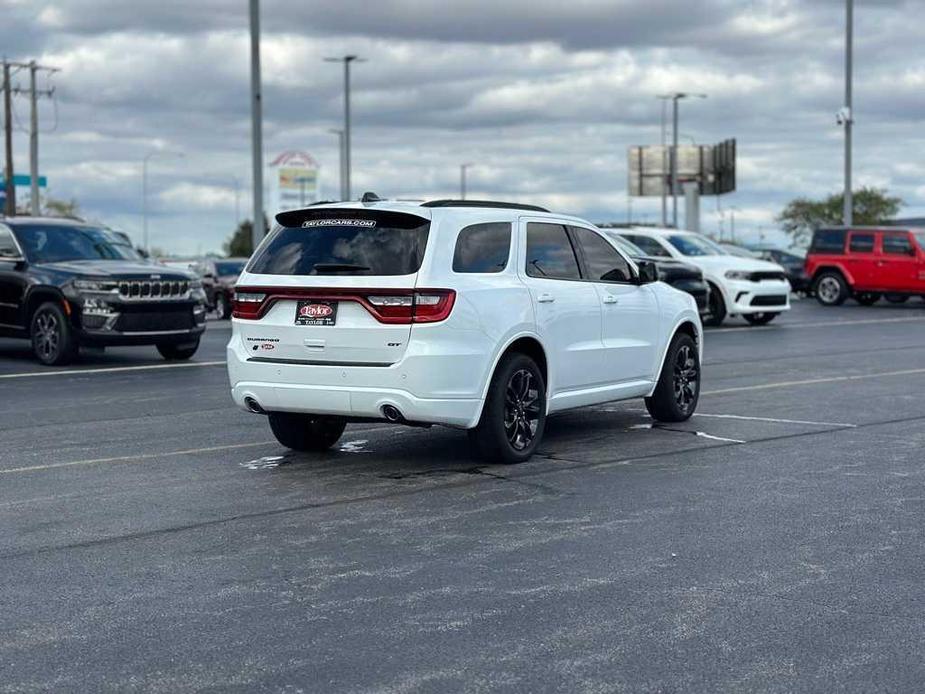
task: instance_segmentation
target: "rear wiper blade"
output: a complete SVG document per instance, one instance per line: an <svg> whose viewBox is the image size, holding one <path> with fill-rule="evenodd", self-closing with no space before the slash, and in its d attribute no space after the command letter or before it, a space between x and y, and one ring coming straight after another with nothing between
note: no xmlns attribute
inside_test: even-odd
<svg viewBox="0 0 925 694"><path fill-rule="evenodd" d="M346 263L317 263L313 265L313 269L318 272L327 272L350 271L360 272L372 270L371 268L363 265Z"/></svg>

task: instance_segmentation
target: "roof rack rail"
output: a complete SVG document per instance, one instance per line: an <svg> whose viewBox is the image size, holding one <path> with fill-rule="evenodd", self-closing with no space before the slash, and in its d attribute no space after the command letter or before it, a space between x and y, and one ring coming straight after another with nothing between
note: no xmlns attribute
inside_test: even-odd
<svg viewBox="0 0 925 694"><path fill-rule="evenodd" d="M495 201L465 200L441 199L424 202L421 206L429 208L460 207L497 208L515 209L540 212L549 212L548 209L538 206L525 204Z"/></svg>

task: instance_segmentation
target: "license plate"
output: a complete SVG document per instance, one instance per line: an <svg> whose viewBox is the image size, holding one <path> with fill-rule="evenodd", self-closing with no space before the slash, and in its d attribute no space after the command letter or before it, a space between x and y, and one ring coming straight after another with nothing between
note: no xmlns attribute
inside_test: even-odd
<svg viewBox="0 0 925 694"><path fill-rule="evenodd" d="M295 321L295 325L308 326L332 326L336 324L337 305L336 301L303 300L297 302Z"/></svg>

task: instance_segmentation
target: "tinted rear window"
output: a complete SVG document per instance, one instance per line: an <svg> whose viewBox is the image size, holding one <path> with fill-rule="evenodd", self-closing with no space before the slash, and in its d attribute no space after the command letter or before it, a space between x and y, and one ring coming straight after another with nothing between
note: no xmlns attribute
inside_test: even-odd
<svg viewBox="0 0 925 694"><path fill-rule="evenodd" d="M811 253L822 253L839 254L844 253L845 240L846 234L845 230L819 230L815 232L810 250Z"/></svg>
<svg viewBox="0 0 925 694"><path fill-rule="evenodd" d="M526 271L528 276L551 279L581 279L578 263L564 226L544 223L529 223L527 232Z"/></svg>
<svg viewBox="0 0 925 694"><path fill-rule="evenodd" d="M355 215L341 217L333 210L329 218L314 217L303 222L304 226L280 226L275 229L248 267L249 272L259 274L284 275L364 275L385 276L414 274L420 269L428 237L430 222L419 217L402 214L373 214L362 217Z"/></svg>
<svg viewBox="0 0 925 694"><path fill-rule="evenodd" d="M892 254L911 255L913 252L913 247L910 238L905 234L883 234L882 244L884 254Z"/></svg>
<svg viewBox="0 0 925 694"><path fill-rule="evenodd" d="M855 233L850 236L849 243L849 249L851 252L872 253L874 250L874 246L875 238L874 234L863 234Z"/></svg>
<svg viewBox="0 0 925 694"><path fill-rule="evenodd" d="M509 257L511 238L511 223L482 223L468 226L461 230L457 239L453 262L453 271L459 273L499 273L506 267Z"/></svg>

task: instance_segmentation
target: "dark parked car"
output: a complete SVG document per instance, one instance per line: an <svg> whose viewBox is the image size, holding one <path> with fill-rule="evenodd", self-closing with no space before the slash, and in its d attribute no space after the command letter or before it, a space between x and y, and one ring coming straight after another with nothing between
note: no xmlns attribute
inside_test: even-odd
<svg viewBox="0 0 925 694"><path fill-rule="evenodd" d="M215 311L219 318L225 320L230 319L235 282L248 262L247 258L212 259L208 258L191 263L190 267L201 279L206 296L209 309Z"/></svg>
<svg viewBox="0 0 925 694"><path fill-rule="evenodd" d="M619 248L635 260L645 260L654 263L658 271L659 280L690 294L695 298L700 314L705 316L709 311L709 301L710 291L708 283L704 280L702 272L699 268L684 262L661 256L649 256L638 246L621 236L607 229L603 229L608 238Z"/></svg>
<svg viewBox="0 0 925 694"><path fill-rule="evenodd" d="M79 346L154 345L165 359L189 359L196 351L205 326L205 297L200 284L191 273L164 267L145 260L117 234L86 222L46 218L0 218L0 336L30 339L37 359L46 365L66 364L76 356Z"/></svg>
<svg viewBox="0 0 925 694"><path fill-rule="evenodd" d="M776 263L783 267L793 291L807 293L810 289L810 279L805 270L805 257L794 252L775 248L759 248L755 250L761 259Z"/></svg>

